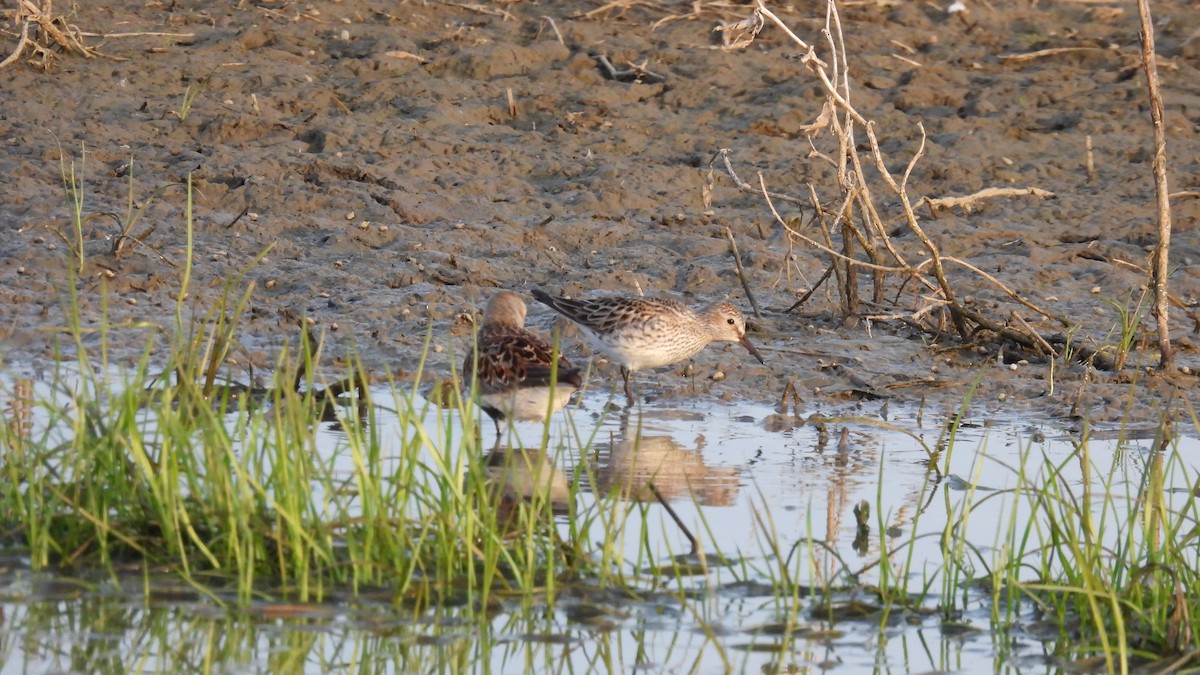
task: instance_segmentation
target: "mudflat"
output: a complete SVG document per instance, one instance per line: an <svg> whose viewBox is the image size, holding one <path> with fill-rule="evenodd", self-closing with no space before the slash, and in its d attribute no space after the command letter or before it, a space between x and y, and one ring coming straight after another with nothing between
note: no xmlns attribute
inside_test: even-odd
<svg viewBox="0 0 1200 675"><path fill-rule="evenodd" d="M641 391L653 397L778 400L790 382L805 401L882 397L956 405L978 380L975 401L1032 414L1110 420L1153 414L1153 403L1194 392L1189 379L1151 377L1142 367L1155 363L1144 274L1156 235L1152 130L1134 5L1114 2L974 3L954 14L934 3L849 3L839 10L853 104L870 121L894 172L922 151L907 182L910 199L966 197L994 187L1018 193L920 213L923 227L944 254L965 260L1028 299L1073 322L1066 329L1011 304L995 284L962 266L949 270L956 289L982 311L1086 340L1098 349L1120 342L1122 315L1142 316L1128 367L1118 372L1007 351L995 341L973 345L935 339L902 319L921 302L913 286L888 280L893 305L843 317L831 282L793 309L829 266L829 255L790 236L761 193L738 186L729 169L748 185L795 198L774 200L783 220L819 239L809 196L835 208L841 196L829 166L830 141L811 126L821 115L824 93L782 31L770 25L745 49L724 49L714 27L748 17L753 7L739 3L643 2L132 2L80 3L63 19L97 55L27 53L0 71L0 231L0 336L8 365L53 359L69 312L94 329L107 315L110 348L117 359L138 359L159 325L171 327L184 274L191 275L183 307L195 322L252 285L231 366L263 373L305 319L322 332L331 363L355 353L373 373L411 374L431 334L427 374L437 380L460 362L483 303L500 288L525 294L534 330L548 331L555 317L528 295L533 287L563 294L665 292L697 305L725 298L740 306L767 364L761 366L736 345L713 345L691 363L640 378ZM1171 320L1181 363L1196 369L1192 312L1200 292L1200 42L1193 1L1154 2L1174 207L1171 290L1181 302ZM795 3L771 8L828 61L824 5ZM880 194L881 216L895 225L894 244L920 259L893 195ZM15 49L20 27L9 12L0 41L4 55ZM187 266L186 188L190 180L194 223L191 267ZM567 353L586 361L587 346L565 329ZM733 263L731 236L739 249L745 285ZM69 283L77 286L78 310L67 305ZM615 366L598 370L618 383ZM752 313L746 287L763 311Z"/></svg>

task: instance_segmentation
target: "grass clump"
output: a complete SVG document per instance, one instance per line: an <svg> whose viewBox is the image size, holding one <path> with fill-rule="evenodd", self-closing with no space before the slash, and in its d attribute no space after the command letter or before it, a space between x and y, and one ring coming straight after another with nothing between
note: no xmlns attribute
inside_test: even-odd
<svg viewBox="0 0 1200 675"><path fill-rule="evenodd" d="M416 607L472 601L486 607L492 590L551 593L556 579L589 575L594 568L579 542L565 546L553 526L553 513L573 506L538 493L522 496L512 508L500 508L506 496L496 488L496 476L530 459L523 451L485 457L476 434L458 432L457 420L473 419L473 405L454 390L444 409L416 394L424 364L410 382L376 382L374 395L391 394L388 403L373 400L365 366L350 358L339 381L327 382L318 336L302 330L297 348L281 348L266 387L240 383L226 374L226 361L239 343L241 321L254 288L244 275L268 252L264 250L243 273L228 280L213 307L201 307L189 299L194 251L191 194L188 187L176 308L162 323L144 322L120 327L149 333L139 359L130 368L111 368L113 346L130 338L108 322L106 305L97 324L84 325L74 274L85 267L82 228L88 217L79 172L64 171L77 246L70 246L72 276L64 288L63 306L68 319L54 366L44 379L12 381L0 434L0 545L25 549L33 566L97 566L114 572L129 567L166 568L195 583L232 585L243 603L264 590L302 601L319 600L335 589L387 586ZM399 438L382 438L379 415L394 416ZM338 435L321 433L321 420L336 424Z"/></svg>
<svg viewBox="0 0 1200 675"><path fill-rule="evenodd" d="M225 578L248 601L257 589L270 588L300 600L319 600L335 587L392 586L412 602L424 605L487 595L490 588L547 588L557 576L585 574L588 557L569 555L551 528L553 511L571 507L538 492L503 510L495 478L511 483L504 471L528 470L529 455L521 453L484 462L476 435L455 434L451 416L472 417L465 401L456 399L451 410L436 408L404 383L390 383L391 406L359 405L368 390L350 387L345 399L332 406L316 375L306 376L307 386L293 387L291 372L317 373L314 353L282 351L276 365L277 380L263 390L215 381L211 364L231 337L212 335L235 322L210 321L202 336L176 342L161 371L152 371L148 355L134 369L118 373L60 364L37 391L22 385L24 425L7 416L1 436L0 528L7 544L26 548L34 566L166 566L190 580ZM331 450L318 429L323 414L339 427L340 446ZM381 439L379 414L396 415L402 438ZM353 365L345 380L366 382L361 365Z"/></svg>
<svg viewBox="0 0 1200 675"><path fill-rule="evenodd" d="M1161 423L1149 449L1142 449L1130 438L1121 438L1112 454L1097 453L1087 431L1074 444L1074 452L1063 458L1036 455L1028 447L1012 470L1014 487L996 490L972 483L960 503L950 506L952 519L944 534L944 573L951 584L942 597L947 616L961 615L978 590L990 600L993 627L1004 636L1020 625L1033 626L1055 645L1054 658L1118 673L1145 667L1173 669L1196 663L1195 637L1200 617L1200 596L1193 591L1200 583L1200 511L1194 490L1181 490L1172 486L1199 484L1171 423ZM996 500L1003 500L994 546L984 547L979 540L977 511L996 508ZM981 454L978 466L993 461Z"/></svg>

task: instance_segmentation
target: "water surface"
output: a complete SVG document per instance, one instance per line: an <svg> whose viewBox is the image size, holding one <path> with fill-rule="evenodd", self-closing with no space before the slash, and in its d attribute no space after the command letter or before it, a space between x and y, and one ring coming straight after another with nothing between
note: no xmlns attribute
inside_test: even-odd
<svg viewBox="0 0 1200 675"><path fill-rule="evenodd" d="M1077 452L1078 432L1058 424L966 415L951 447L946 444L949 415L878 402L803 412L808 424L762 405L672 402L623 412L607 408L603 395L592 394L554 418L543 461L567 483L580 480L575 513L587 513L613 491L626 493L637 509L621 534L630 577L645 580L640 598L584 585L563 587L552 609L507 598L482 632L461 606L416 615L395 605L387 588L353 595L335 592L330 602L299 606L269 596L239 610L231 590L197 588L151 570L126 570L118 574L33 572L19 551L7 551L0 567L0 672L333 672L760 672L834 670L841 672L1054 671L1063 664L1050 657L1056 635L1044 635L1032 608L1023 608L1016 632L1000 637L991 633L989 595L944 580L946 533L965 532L970 546L955 553L980 577L1000 561L1009 529L1034 517L1015 490L1024 460L1029 485L1046 481L1042 466L1057 466L1064 489L1083 489L1083 455ZM1117 498L1097 501L1096 517L1110 523L1104 536L1122 536L1154 441L1125 432L1089 440L1087 462ZM892 551L892 574L908 562L908 591L928 594L921 606L935 609L947 588L962 608L948 624L938 612L878 611L876 597L857 588L881 582L881 551ZM707 571L683 579L686 601L653 578L647 565L690 552L688 537L643 485L651 479L698 543ZM1168 501L1184 502L1197 475L1197 439L1185 436L1168 468ZM814 596L793 606L774 597L771 581L785 574L801 587L830 591L836 608L860 608L862 614L819 608ZM342 432L324 429L322 458L350 476L355 471ZM543 427L521 422L504 445L540 448ZM377 421L382 439L400 439L405 433L395 415L382 411ZM856 523L854 508L864 503L870 508L865 534ZM555 524L568 536L566 515ZM385 445L384 462L398 455ZM817 424L816 412L835 419ZM964 521L963 504L976 504Z"/></svg>

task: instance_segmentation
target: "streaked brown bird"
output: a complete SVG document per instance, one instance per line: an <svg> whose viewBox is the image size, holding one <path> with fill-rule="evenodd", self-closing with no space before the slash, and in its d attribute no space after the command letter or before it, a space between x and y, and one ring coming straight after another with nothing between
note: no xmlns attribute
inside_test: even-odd
<svg viewBox="0 0 1200 675"><path fill-rule="evenodd" d="M565 406L571 396L583 383L579 370L549 344L524 328L527 306L519 294L503 290L491 298L484 312L482 325L474 348L464 361L462 372L467 381L474 376L479 396L478 404L495 422L498 439L502 430L501 423L513 420L545 421L549 415Z"/></svg>
<svg viewBox="0 0 1200 675"><path fill-rule="evenodd" d="M745 319L739 310L729 302L719 301L695 310L674 299L624 296L609 296L583 300L575 300L551 296L537 288L531 292L536 299L552 308L576 324L590 344L620 366L629 405L634 402L629 383L630 374L635 371L669 365L692 357L714 341L740 342L761 364L766 362L747 338Z"/></svg>

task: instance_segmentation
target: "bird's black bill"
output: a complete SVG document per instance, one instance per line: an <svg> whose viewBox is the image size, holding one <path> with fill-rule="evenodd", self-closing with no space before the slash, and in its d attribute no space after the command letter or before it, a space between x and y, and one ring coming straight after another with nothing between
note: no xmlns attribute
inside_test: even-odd
<svg viewBox="0 0 1200 675"><path fill-rule="evenodd" d="M743 336L738 342L748 350L761 364L765 365L765 361L758 351L749 341L747 337Z"/></svg>

